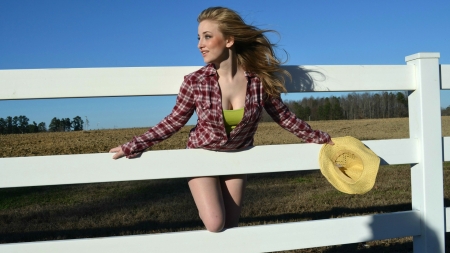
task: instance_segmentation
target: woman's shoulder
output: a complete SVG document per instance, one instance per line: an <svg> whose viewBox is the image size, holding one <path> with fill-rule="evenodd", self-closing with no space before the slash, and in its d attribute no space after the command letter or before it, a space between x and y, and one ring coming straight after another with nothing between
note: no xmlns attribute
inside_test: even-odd
<svg viewBox="0 0 450 253"><path fill-rule="evenodd" d="M215 69L213 64L209 64L205 66L204 66L196 71L192 72L185 76L185 80L192 80L190 81L198 80L202 80L207 77L216 75L216 69Z"/></svg>

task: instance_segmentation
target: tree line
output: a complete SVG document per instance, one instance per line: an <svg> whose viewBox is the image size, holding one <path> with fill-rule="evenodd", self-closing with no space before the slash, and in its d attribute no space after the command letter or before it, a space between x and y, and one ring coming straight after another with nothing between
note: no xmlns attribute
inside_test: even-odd
<svg viewBox="0 0 450 253"><path fill-rule="evenodd" d="M404 117L408 117L408 107L407 94L404 92L391 92L367 93L351 93L345 96L337 97L334 96L322 98L313 98L315 97L304 98L300 101L284 101L288 108L293 112L301 119L310 121L323 120L337 120L370 119L385 118ZM262 121L273 121L268 114L264 112Z"/></svg>
<svg viewBox="0 0 450 253"><path fill-rule="evenodd" d="M444 109L445 108L442 108L441 113L442 116L450 116L450 106L446 106L448 107Z"/></svg>
<svg viewBox="0 0 450 253"><path fill-rule="evenodd" d="M10 134L47 132L48 131L53 132L76 131L83 130L83 120L78 116L74 117L71 121L69 118L63 118L59 119L55 117L52 119L50 124L47 130L46 124L43 122L37 124L34 120L32 124L29 123L29 119L23 115L18 116L13 117L9 116L5 118L0 118L0 134Z"/></svg>
<svg viewBox="0 0 450 253"><path fill-rule="evenodd" d="M370 119L385 118L404 117L408 117L408 95L404 92L383 92L379 93L351 93L345 96L337 97L334 96L322 98L309 97L298 101L285 101L285 103L296 116L304 120L311 121L321 120ZM68 117L59 119L54 116L47 130L45 122L29 124L29 119L24 115L12 117L0 118L0 134L29 133L44 132L49 131L53 132L76 131L83 130L83 126L84 122L80 116L76 116L71 121ZM446 108L441 108L441 116L450 116L450 105ZM261 121L266 122L272 121L271 117L264 111L263 116Z"/></svg>

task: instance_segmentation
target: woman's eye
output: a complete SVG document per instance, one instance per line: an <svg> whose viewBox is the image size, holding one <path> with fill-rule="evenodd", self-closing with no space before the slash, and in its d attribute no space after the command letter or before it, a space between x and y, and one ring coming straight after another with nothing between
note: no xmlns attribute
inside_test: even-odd
<svg viewBox="0 0 450 253"><path fill-rule="evenodd" d="M207 35L204 37L207 39L211 38L211 36Z"/></svg>

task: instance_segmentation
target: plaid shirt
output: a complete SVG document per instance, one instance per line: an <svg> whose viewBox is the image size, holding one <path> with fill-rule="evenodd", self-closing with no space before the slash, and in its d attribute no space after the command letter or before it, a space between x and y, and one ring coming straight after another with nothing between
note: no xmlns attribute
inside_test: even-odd
<svg viewBox="0 0 450 253"><path fill-rule="evenodd" d="M227 137L224 125L221 96L215 65L209 64L186 76L182 84L172 112L159 123L140 136L134 137L132 141L122 145L122 149L128 158L134 157L149 147L171 136L183 127L196 110L198 117L197 125L190 131L187 148L201 148L211 150L232 150L241 149L253 145L253 139L264 108L268 113L280 126L309 143L328 143L331 139L327 133L318 130L314 130L304 121L297 118L279 98L271 98L264 100L263 88L259 78L254 74L247 72L245 74L248 80L243 119Z"/></svg>

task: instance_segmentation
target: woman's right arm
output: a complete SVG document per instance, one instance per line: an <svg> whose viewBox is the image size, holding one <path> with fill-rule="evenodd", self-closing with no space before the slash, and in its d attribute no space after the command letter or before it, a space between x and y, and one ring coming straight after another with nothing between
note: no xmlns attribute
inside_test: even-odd
<svg viewBox="0 0 450 253"><path fill-rule="evenodd" d="M180 90L177 96L176 103L171 113L160 122L142 135L136 136L129 142L110 150L111 153L116 153L113 157L114 160L124 156L131 158L139 156L145 149L168 138L179 130L185 125L192 115L195 109L195 103L192 82L186 77L180 88Z"/></svg>

